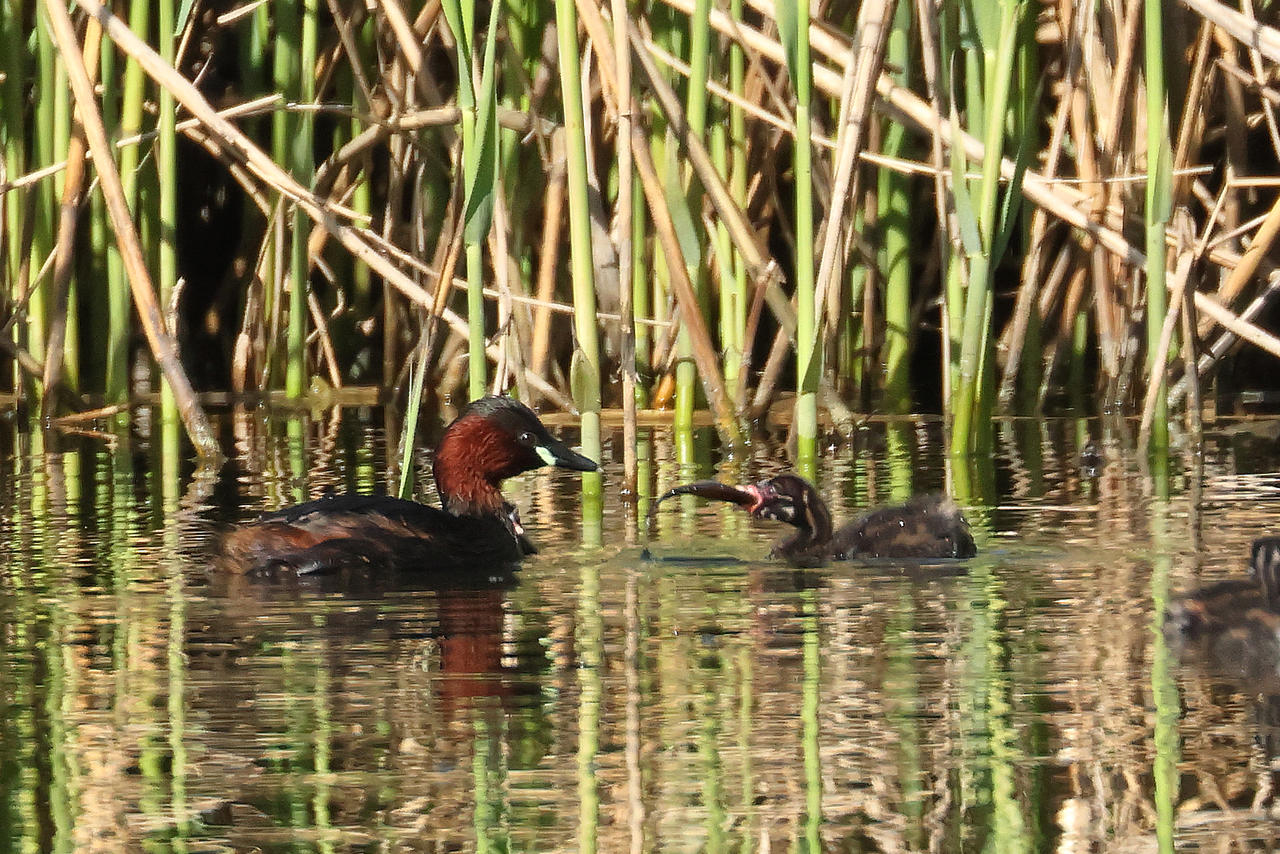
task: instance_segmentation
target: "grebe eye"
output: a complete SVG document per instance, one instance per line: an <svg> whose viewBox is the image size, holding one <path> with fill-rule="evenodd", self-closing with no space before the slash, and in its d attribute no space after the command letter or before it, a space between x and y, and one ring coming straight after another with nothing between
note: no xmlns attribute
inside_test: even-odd
<svg viewBox="0 0 1280 854"><path fill-rule="evenodd" d="M518 438L518 440L521 444L530 445L536 444L536 438L532 432L528 431L523 431Z"/></svg>

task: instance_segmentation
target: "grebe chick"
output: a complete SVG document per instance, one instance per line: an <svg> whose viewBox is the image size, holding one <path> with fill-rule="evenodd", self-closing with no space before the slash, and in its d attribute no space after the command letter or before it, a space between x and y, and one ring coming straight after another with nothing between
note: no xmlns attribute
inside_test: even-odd
<svg viewBox="0 0 1280 854"><path fill-rule="evenodd" d="M809 481L789 472L752 485L732 486L715 481L700 481L672 488L655 502L652 514L661 502L676 495L687 494L734 503L745 508L753 518L778 520L797 528L795 533L776 544L772 552L797 566L819 566L832 559L881 558L935 559L973 557L977 552L967 521L954 501L940 495L921 495L903 504L874 509L835 531L826 503Z"/></svg>

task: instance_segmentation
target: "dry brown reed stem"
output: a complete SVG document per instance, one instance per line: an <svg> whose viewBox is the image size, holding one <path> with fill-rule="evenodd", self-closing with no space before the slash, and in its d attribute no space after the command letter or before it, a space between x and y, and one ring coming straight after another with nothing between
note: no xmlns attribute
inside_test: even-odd
<svg viewBox="0 0 1280 854"><path fill-rule="evenodd" d="M1145 255L1126 241L1121 234L1101 223L1089 220L1079 207L1083 202L1082 194L1070 187L1054 184L1038 173L1029 170L1024 174L1022 187L1025 197L1075 228L1089 235L1121 260L1135 268L1145 265ZM885 99L887 108L914 126L928 128L938 126L943 140L953 139L947 122L936 115L930 106L913 94L896 86L882 77L880 94ZM1263 349L1280 355L1280 350L1274 349L1275 338L1257 327L1240 319L1207 295L1196 291L1193 296L1197 309L1237 334ZM1238 264L1238 256L1224 249L1218 249L1210 253L1210 259L1220 266L1231 268ZM981 143L962 132L959 137L970 157L981 156ZM1014 164L1006 159L1001 168L1006 177L1012 177ZM819 79L815 71L815 83Z"/></svg>
<svg viewBox="0 0 1280 854"><path fill-rule="evenodd" d="M794 338L795 311L780 287L781 274L774 260L766 255L744 213L734 200L700 139L690 132L679 99L660 73L646 49L647 35L640 32L633 22L628 22L628 31L632 47L651 91L655 94L669 123L689 158L696 174L722 223L726 226L735 247L742 255L747 265L750 279L764 282L765 298L782 328L779 335ZM820 382L833 417L839 423L846 426L852 423L852 416L836 394L831 391L829 382L824 377ZM589 34L594 28L603 31L603 22L590 4L580 0L578 7L592 9L584 16ZM602 76L611 79L614 72L609 59L601 57ZM724 391L718 369L715 376L706 378ZM637 161L643 155L636 150Z"/></svg>
<svg viewBox="0 0 1280 854"><path fill-rule="evenodd" d="M1254 276L1260 264L1267 256L1280 233L1280 196L1277 197L1270 210L1250 241L1248 247L1241 255L1238 263L1230 272L1218 291L1217 296L1220 301L1226 304L1232 303L1241 293ZM1202 323L1200 327L1200 336L1208 334L1210 327Z"/></svg>
<svg viewBox="0 0 1280 854"><path fill-rule="evenodd" d="M795 315L779 286L781 275L774 260L765 252L745 214L734 200L701 140L689 132L683 109L676 94L659 71L645 47L645 39L634 22L629 20L627 27L633 53L646 83L655 96L688 157L696 175L721 222L725 225L736 248L748 266L748 274L752 281L764 278L768 283L766 297L779 322L790 331L794 329ZM589 33L596 27L602 36L607 36L597 10L592 9L593 13L583 15ZM616 87L615 69L602 58L601 70L606 79L614 78ZM584 0L579 0L579 8L593 8ZM641 155L633 151L637 159Z"/></svg>
<svg viewBox="0 0 1280 854"><path fill-rule="evenodd" d="M462 222L461 207L463 202L464 178L461 170L456 170L450 198L446 206L446 219L437 240L436 256L439 260L435 291L422 331L421 358L428 369L438 348L438 323L449 297L458 261L462 250L464 230ZM456 139L453 148L458 149L461 142Z"/></svg>
<svg viewBox="0 0 1280 854"><path fill-rule="evenodd" d="M682 322L689 335L697 368L708 400L714 412L721 435L725 440L735 444L740 434L731 401L728 396L720 370L718 356L705 320L700 312L695 292L687 271L660 181L653 163L644 131L637 124L633 129L632 147L636 165L658 237L666 257L670 283L682 310Z"/></svg>
<svg viewBox="0 0 1280 854"><path fill-rule="evenodd" d="M1045 256L1049 249L1046 238L1049 232L1049 219L1044 209L1037 206L1032 215L1027 259L1022 268L1020 283L1011 320L1005 327L997 346L997 354L1004 354L1004 361L997 399L1007 407L1013 399L1015 381L1021 369L1022 353L1033 309L1037 309L1041 319L1047 314L1048 306L1042 300L1037 307L1037 291L1043 294L1046 289L1040 278ZM1057 175L1068 119L1074 102L1073 91L1079 84L1078 76L1079 50L1071 50L1066 81L1067 90L1059 100L1046 150L1047 155L1044 167L1045 177L1051 179Z"/></svg>
<svg viewBox="0 0 1280 854"><path fill-rule="evenodd" d="M423 72L423 45L426 36L439 18L442 8L438 0L431 0L423 8L411 26L398 0L378 0L377 6L381 11L397 41L400 51L398 60L401 56L409 66L415 86L428 104L440 104L445 100L435 86L431 75ZM454 133L451 126L443 129L446 145L452 147ZM391 74L397 74L398 61L393 64Z"/></svg>
<svg viewBox="0 0 1280 854"><path fill-rule="evenodd" d="M1214 366L1216 362L1229 352L1240 338L1234 332L1224 329L1198 359L1196 368L1191 377L1205 376ZM1248 323L1262 311L1280 292L1280 277L1273 272L1268 279L1268 285L1237 315L1242 322ZM1190 388L1189 377L1183 377L1170 392L1170 401L1171 405L1181 402L1183 396L1189 394Z"/></svg>
<svg viewBox="0 0 1280 854"><path fill-rule="evenodd" d="M327 6L334 21L335 28L339 37L339 44L350 60L348 64L354 81L362 96L365 107L371 109L374 97L373 88L364 71L363 64L355 60L360 54L353 27L363 22L367 14L363 6L355 6L352 17L347 16L338 0L327 0ZM317 91L323 91L322 87L317 87ZM359 15L359 22L354 23Z"/></svg>
<svg viewBox="0 0 1280 854"><path fill-rule="evenodd" d="M228 119L254 116L266 114L283 104L283 97L277 93L220 110L219 114ZM0 180L0 195L33 184L50 177L68 168L68 161L61 160L11 180ZM121 138L114 143L115 149L120 149L154 139L158 133L153 131ZM200 122L196 119L186 119L175 124L175 128L178 132L187 133L198 128ZM85 150L81 156L86 160L90 159L92 154Z"/></svg>
<svg viewBox="0 0 1280 854"><path fill-rule="evenodd" d="M744 97L740 97L724 86L712 80L707 80L706 85L707 90L729 105L740 107L746 115L764 122L785 133L794 137L795 128L794 121L781 113L771 112ZM659 62L688 79L690 72L688 63L673 55L651 38L645 38L645 48ZM833 151L837 145L833 139L816 128L810 134L811 142L817 147ZM777 87L771 86L768 91L776 93Z"/></svg>
<svg viewBox="0 0 1280 854"><path fill-rule="evenodd" d="M219 445L182 367L175 342L167 331L126 201L112 152L94 96L93 87L85 70L84 61L68 11L59 0L44 0L59 49L65 60L68 76L95 165L108 212L129 280L134 303L153 354L170 387L189 436L202 460L215 460L221 457Z"/></svg>
<svg viewBox="0 0 1280 854"><path fill-rule="evenodd" d="M0 336L0 350L12 358L23 373L37 382L43 382L45 371L44 365L32 356L28 350L18 345L6 334ZM45 394L52 392L62 396L69 407L78 412L88 409L88 404L73 391L60 381L58 385L45 388Z"/></svg>
<svg viewBox="0 0 1280 854"><path fill-rule="evenodd" d="M1213 25L1202 21L1197 41L1191 75L1188 85L1188 98L1183 110L1172 161L1172 173L1174 177L1173 199L1186 199L1191 194L1194 184L1194 176L1186 172L1198 157L1207 120L1202 109L1214 78L1211 72L1215 66L1211 61L1211 53Z"/></svg>
<svg viewBox="0 0 1280 854"><path fill-rule="evenodd" d="M545 375L549 356L551 314L547 305L554 295L563 237L564 209L567 175L567 164L564 147L564 131L558 128L551 136L550 160L545 198L536 293L537 298L544 303L535 313L530 365L532 372Z"/></svg>
<svg viewBox="0 0 1280 854"><path fill-rule="evenodd" d="M135 58L150 76L174 94L175 100L202 121L227 152L241 158L258 178L284 196L296 202L314 221L333 235L358 259L364 262L403 295L422 306L431 306L433 301L430 295L384 257L384 252L394 248L391 244L368 230L349 226L342 219L350 217L330 200L319 198L302 187L236 128L216 113L194 87L163 61L148 45L136 38L124 23L96 0L76 0L78 6L101 22L106 32L125 53ZM539 376L529 376L530 385L539 390L559 407L572 410L572 402ZM441 314L454 332L466 336L466 322L445 308ZM491 344L485 350L491 359L497 359L497 348Z"/></svg>
<svg viewBox="0 0 1280 854"><path fill-rule="evenodd" d="M1248 48L1254 49L1272 61L1280 62L1280 31L1251 19L1246 15L1215 0L1181 0L1182 4L1219 28Z"/></svg>
<svg viewBox="0 0 1280 854"><path fill-rule="evenodd" d="M146 73L171 92L181 105L202 121L228 153L243 160L259 179L299 205L316 223L330 232L354 255L368 265L408 298L423 305L429 305L430 296L398 269L389 263L368 243L367 230L350 227L345 221L353 218L330 200L319 198L303 187L233 125L217 114L193 85L173 69L98 0L76 0L77 5L100 21L107 33L125 53L137 60Z"/></svg>
<svg viewBox="0 0 1280 854"><path fill-rule="evenodd" d="M1138 438L1139 455L1145 455L1148 446L1154 413L1164 381L1169 352L1174 331L1181 315L1184 302L1184 293L1195 257L1191 247L1191 241L1187 239L1179 253L1174 273L1169 284L1173 297L1162 323L1161 335L1155 356L1150 364L1161 367L1151 372L1144 399Z"/></svg>
<svg viewBox="0 0 1280 854"><path fill-rule="evenodd" d="M310 314L315 325L315 330L314 334L319 340L325 363L328 367L329 381L334 388L342 388L340 367L337 360L324 311L314 293L307 291L307 303Z"/></svg>
<svg viewBox="0 0 1280 854"><path fill-rule="evenodd" d="M788 345L786 336L779 332L774 338L756 387L748 413L749 418L754 420L763 416L771 404L780 376Z"/></svg>
<svg viewBox="0 0 1280 854"><path fill-rule="evenodd" d="M47 389L57 386L62 381L66 331L69 288L73 267L73 258L79 211L82 203L86 178L85 157L87 149L83 124L77 108L73 117L72 132L66 161L68 165L59 214L59 225L53 281L53 306L46 346L46 357L42 385ZM86 29L83 58L86 73L91 87L97 79L100 66L99 59L102 31L96 21L90 20ZM51 417L58 396L45 394L41 404L43 417Z"/></svg>
<svg viewBox="0 0 1280 854"><path fill-rule="evenodd" d="M822 247L815 286L816 290L815 303L821 312L832 281L843 274L847 254L841 251L846 246L842 238L846 204L853 208L857 203L861 170L857 169L859 156L865 145L867 130L875 95L875 82L883 65L885 46L898 0L867 0L859 10L851 60L845 67L838 122L835 176L831 193L831 202L823 219ZM828 312L827 324L835 323L834 313ZM820 320L814 328L822 328L824 324Z"/></svg>
<svg viewBox="0 0 1280 854"><path fill-rule="evenodd" d="M1111 78L1099 68L1101 52L1085 41L1097 40L1090 25L1092 17L1073 3L1062 3L1059 8L1069 18L1063 22L1064 30L1071 33L1068 48L1071 52L1070 68L1073 72L1067 117L1076 151L1075 166L1086 198L1085 215L1091 222L1105 222L1110 193L1118 193L1122 188L1108 186L1104 179L1118 168L1113 152L1121 123L1120 109L1129 102L1121 97L1129 94L1127 89L1110 88L1110 110L1105 116L1097 116L1091 106L1099 99L1091 97L1091 88ZM1122 308L1115 298L1115 280L1107 257L1092 236L1085 234L1081 240L1090 266L1101 368L1109 389L1114 389L1119 379L1123 321ZM1122 32L1118 78L1123 79L1132 64L1124 58L1130 56L1140 15L1131 15L1127 23L1116 22L1116 30ZM1084 61L1085 54L1093 58L1092 63ZM1095 143L1099 135L1106 136L1104 141ZM1123 200L1114 199L1118 207Z"/></svg>
<svg viewBox="0 0 1280 854"><path fill-rule="evenodd" d="M1196 293L1195 306L1198 311L1209 315L1214 321L1240 338L1279 358L1280 358L1280 339L1231 312L1209 295Z"/></svg>
<svg viewBox="0 0 1280 854"><path fill-rule="evenodd" d="M934 170L934 202L941 235L937 248L939 270L946 270L952 256L960 255L961 247L958 224L949 201L943 142L939 131L935 128L930 130L930 163ZM915 0L926 90L930 99L941 110L946 110L949 101L944 95L941 79L938 22L931 0ZM945 303L945 288L941 288L943 303L940 313L941 325L942 365L952 364L949 312ZM942 375L942 405L944 411L951 411L951 372L943 370Z"/></svg>
<svg viewBox="0 0 1280 854"><path fill-rule="evenodd" d="M1141 267L1145 260L1143 253L1128 243L1120 233L1101 223L1090 221L1081 209L1085 199L1084 193L1071 187L1046 180L1044 176L1027 169L1022 184L1024 196L1060 219L1089 234L1112 253L1130 265ZM958 140L969 159L982 161L984 148L981 141L960 129L953 132L950 122L938 114L934 106L907 89L897 86L887 75L881 74L877 82L877 93L882 100L884 112L920 132L937 134L947 147ZM780 43L753 28L734 22L725 14L712 9L711 21L713 28L780 64L784 59ZM842 67L851 60L848 42L826 29L812 24L810 31L812 46L818 55ZM813 72L814 86L829 96L838 98L840 91L840 76L827 66L815 61ZM693 12L692 0L662 0L666 4L689 15ZM751 0L751 5L767 17L774 15L774 7L766 0ZM1001 166L1002 175L1007 179L1013 178L1016 166L1009 158L1003 158Z"/></svg>
<svg viewBox="0 0 1280 854"><path fill-rule="evenodd" d="M636 342L633 303L633 214L634 172L630 142L633 129L631 63L630 44L626 34L628 15L626 0L612 0L613 38L617 79L614 103L617 125L616 153L618 161L619 183L615 205L614 230L615 243L619 248L619 273L621 329L621 367L623 418L624 489L633 496L638 494L638 455ZM640 781L637 749L629 725L627 747L629 793L633 810L640 802ZM635 644L631 631L636 616L635 577L629 574L627 591L628 623L627 650L628 684L633 676ZM642 844L642 819L633 815L632 835L634 851ZM628 690L628 724L638 725L638 702L633 709L634 693ZM720 264L723 268L728 260L721 258ZM627 94L618 98L618 92Z"/></svg>
<svg viewBox="0 0 1280 854"><path fill-rule="evenodd" d="M516 261L510 254L510 225L502 182L499 176L494 199L493 224L489 234L490 253L497 293L497 336L500 340L498 369L494 373L493 394L500 394L508 389L507 376L514 378L514 386L522 402L528 404L532 401L527 382L522 332L526 327L517 314L511 281L522 281Z"/></svg>
<svg viewBox="0 0 1280 854"><path fill-rule="evenodd" d="M1195 333L1194 302L1190 295L1190 289L1183 288L1183 309L1181 314L1183 342L1181 356L1184 370L1182 383L1186 386L1188 399L1187 414L1190 433L1198 437L1203 435L1202 412L1202 401L1200 385L1198 343Z"/></svg>

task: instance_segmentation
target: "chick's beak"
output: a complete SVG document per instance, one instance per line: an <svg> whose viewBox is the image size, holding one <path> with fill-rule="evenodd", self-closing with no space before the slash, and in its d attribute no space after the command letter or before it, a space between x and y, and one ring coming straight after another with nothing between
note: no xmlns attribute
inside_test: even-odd
<svg viewBox="0 0 1280 854"><path fill-rule="evenodd" d="M760 483L736 487L741 491L751 496L752 503L745 505L748 513L755 515L776 498L776 491L767 483Z"/></svg>

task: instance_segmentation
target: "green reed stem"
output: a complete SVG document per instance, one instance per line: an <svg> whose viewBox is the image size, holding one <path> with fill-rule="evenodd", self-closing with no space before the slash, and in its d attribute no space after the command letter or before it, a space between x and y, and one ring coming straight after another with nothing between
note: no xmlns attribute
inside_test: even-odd
<svg viewBox="0 0 1280 854"><path fill-rule="evenodd" d="M57 320L63 324L62 337L62 380L71 388L79 388L79 338L76 290L76 272L74 265L65 284L66 292L65 299L59 301L56 288L52 287L56 273L50 276L50 287L43 289L47 294L45 300L48 312L52 314L61 311L64 315ZM72 99L65 62L59 54L55 79L53 156L55 162L66 162L70 149L72 110ZM54 233L55 241L61 238L61 209L66 183L66 170L59 172L55 181L56 191L54 222L58 224ZM56 321L50 316L50 327Z"/></svg>
<svg viewBox="0 0 1280 854"><path fill-rule="evenodd" d="M809 35L810 13L809 0L784 0L777 5L779 31L783 41L796 98L794 150L796 263L794 277L797 306L796 344L797 352L797 394L795 414L797 441L797 467L801 474L811 479L815 477L817 454L817 394L821 369L822 353L819 345L815 298L814 242L814 215L810 108L812 83Z"/></svg>
<svg viewBox="0 0 1280 854"><path fill-rule="evenodd" d="M911 409L910 364L911 340L911 226L909 184L906 176L894 170L882 169L879 174L879 221L882 237L882 275L885 286L883 362L884 366L884 407L888 412L905 413ZM889 67L899 69L894 76L899 85L906 85L906 71L910 62L909 34L912 23L912 3L899 1L886 46L885 59ZM883 152L889 157L903 157L906 146L906 129L899 121L887 124L882 146Z"/></svg>
<svg viewBox="0 0 1280 854"><path fill-rule="evenodd" d="M721 362L726 391L737 409L736 395L741 364L741 328L738 324L742 296L735 270L736 255L728 229L722 221L715 226L715 254L717 263L719 291L719 328L722 357ZM732 169L729 158L728 131L723 122L714 122L711 127L710 150L716 170L721 174L729 175Z"/></svg>
<svg viewBox="0 0 1280 854"><path fill-rule="evenodd" d="M427 335L422 335L416 350L405 414L405 423L401 433L401 452L399 482L397 494L400 498L408 499L412 497L416 474L413 461L416 431L427 370Z"/></svg>
<svg viewBox="0 0 1280 854"><path fill-rule="evenodd" d="M579 652L578 681L579 685L577 771L577 789L579 808L578 842L580 854L596 854L599 825L599 784L596 771L600 750L601 716L600 710L603 694L604 623L601 610L599 572L584 562L580 575L577 608L576 648ZM565 0L558 0L557 11Z"/></svg>
<svg viewBox="0 0 1280 854"><path fill-rule="evenodd" d="M177 184L177 145L175 100L167 89L160 86L158 96L158 133L154 147L159 189L159 231L157 281L159 302L163 312L170 308L178 276L176 236L178 209ZM171 67L175 64L177 34L175 0L160 0L157 4L157 20L159 31L159 54ZM169 383L161 383L161 422L165 431L172 431L175 441L181 429L176 400ZM170 329L171 334L177 335L178 329Z"/></svg>
<svg viewBox="0 0 1280 854"><path fill-rule="evenodd" d="M821 725L819 707L822 690L822 673L819 610L814 591L810 590L803 594L802 602L803 616L800 622L802 628L803 672L801 707L802 735L802 748L805 784L804 849L811 854L822 851L821 834L823 794L823 782L821 752Z"/></svg>
<svg viewBox="0 0 1280 854"><path fill-rule="evenodd" d="M301 15L300 0L281 0L270 8L268 21L274 24L274 38L272 74L274 90L295 101L301 89ZM297 166L294 156L294 139L299 130L299 118L284 109L272 113L272 159L279 164L285 164L291 169ZM292 331L294 319L301 316L295 309L294 292L298 290L297 277L300 273L294 265L289 284L289 326L286 332L285 388L289 396L297 396L301 390L293 385L298 380L293 375ZM278 259L287 257L291 264L295 259L294 245L289 244L287 249L279 242L273 250L268 250L269 256ZM264 315L272 319L281 308L270 304L274 300L268 295ZM275 228L271 230L274 239L282 242L285 238L282 228ZM283 263L280 269L272 270L273 277L283 275ZM270 283L264 289L267 294L274 292ZM272 359L271 374L279 363ZM268 347L275 348L277 342L268 342ZM293 217L294 226L299 225Z"/></svg>
<svg viewBox="0 0 1280 854"><path fill-rule="evenodd" d="M35 194L35 217L30 254L30 267L28 285L30 293L26 311L27 348L34 358L43 361L48 323L47 289L44 282L35 280L39 270L55 246L57 211L64 176L60 173L55 179L42 181L30 190ZM35 161L31 166L44 167L57 160L57 129L59 60L57 49L48 27L44 24L45 14L42 8L36 14L41 23L36 29L35 131L33 150Z"/></svg>
<svg viewBox="0 0 1280 854"><path fill-rule="evenodd" d="M291 233L290 260L290 296L287 337L286 394L297 399L305 392L308 384L306 341L308 322L307 295L309 288L309 260L306 253L311 219L299 208L294 208ZM317 52L317 28L318 0L303 0L300 19L291 16L290 21L298 20L300 53L298 64L290 69L295 73L294 87L299 103L310 104L315 101L315 71ZM314 113L306 112L294 120L293 135L287 142L290 150L290 172L304 186L311 186L314 167Z"/></svg>
<svg viewBox="0 0 1280 854"><path fill-rule="evenodd" d="M567 187L570 217L570 238L575 330L577 341L571 364L571 381L575 402L581 414L581 445L583 454L598 462L601 458L600 418L601 398L600 361L591 239L585 129L580 83L581 76L576 15L573 0L556 0L556 15L567 160ZM601 489L600 473L585 473L583 477L583 497L599 497Z"/></svg>
<svg viewBox="0 0 1280 854"><path fill-rule="evenodd" d="M465 252L467 275L467 307L469 358L468 364L469 398L474 399L484 395L487 389L487 360L485 348L483 248L483 243L466 241ZM463 151L467 151L469 145L474 146L474 141L468 142L468 133L463 133Z"/></svg>
<svg viewBox="0 0 1280 854"><path fill-rule="evenodd" d="M697 181L690 180L691 168L679 155L679 147L668 134L666 152L668 192L672 214L678 230L684 260L696 299L696 306L682 307L681 330L677 340L679 354L676 375L675 429L685 437L691 437L699 387L698 372L694 360L693 343L688 332L686 312L694 310L705 314L707 283L706 266L703 262L707 247L705 232L701 226L702 188ZM689 19L689 45L690 81L708 80L710 64L710 0L695 0L695 8ZM686 91L685 114L691 136L701 139L706 133L708 102L707 87L692 81ZM690 450L690 441L678 442L678 450Z"/></svg>
<svg viewBox="0 0 1280 854"><path fill-rule="evenodd" d="M1179 787L1180 734L1179 728L1182 712L1174 671L1177 661L1165 638L1163 623L1169 601L1170 574L1174 544L1170 535L1167 501L1159 501L1153 509L1151 538L1157 553L1153 559L1150 584L1152 613L1151 638L1153 653L1150 682L1154 704L1153 742L1155 749L1153 768L1157 847L1161 854L1171 854L1175 849L1176 811Z"/></svg>
<svg viewBox="0 0 1280 854"><path fill-rule="evenodd" d="M1166 112L1167 95L1164 62L1164 25L1162 4L1148 1L1144 6L1144 48L1146 83L1147 129L1147 164L1148 174L1144 214L1146 230L1146 291L1147 369L1158 385L1151 424L1150 448L1162 449L1169 445L1165 364L1154 364L1160 345L1161 331L1168 306L1166 283L1166 228L1170 215L1172 200L1171 159Z"/></svg>
<svg viewBox="0 0 1280 854"><path fill-rule="evenodd" d="M105 271L106 276L101 285L87 289L88 317L90 321L85 328L82 345L83 352L90 355L82 381L84 388L105 391L105 372L112 344L111 333L111 298L112 278L110 250L113 244L105 202L101 193L87 193L89 247L93 265L100 271ZM118 95L104 93L101 103L102 122L110 135L118 130L120 101ZM99 60L98 80L116 80L116 56L110 40L103 37Z"/></svg>
<svg viewBox="0 0 1280 854"><path fill-rule="evenodd" d="M731 287L734 312L731 325L733 335L732 342L737 352L739 364L732 369L733 380L729 380L730 370L726 360L725 375L726 386L734 397L734 403L740 410L745 402L735 397L742 382L743 352L751 344L745 340L747 318L751 296L748 291L747 264L741 253L734 250L732 257L732 285L722 276L721 287ZM748 163L746 113L740 103L734 102L729 105L729 134L728 143L730 151L729 190L733 200L740 210L747 210ZM729 89L739 99L745 99L745 54L737 41L731 40L729 47ZM730 0L730 14L734 21L743 21L743 0ZM725 255L721 262L727 270L729 256Z"/></svg>
<svg viewBox="0 0 1280 854"><path fill-rule="evenodd" d="M1023 4L1014 0L1003 0L996 9L976 11L974 15L982 40L984 135L984 158L975 201L967 215L961 202L967 195L962 177L956 179L957 212L962 221L968 267L968 281L965 293L957 377L953 390L951 448L953 454L976 453L990 429L989 423L980 423L981 414L989 409L993 389L985 382L991 305L996 247L1011 224L998 208L1002 143L1017 50ZM971 111L979 105L970 103Z"/></svg>
<svg viewBox="0 0 1280 854"><path fill-rule="evenodd" d="M374 299L372 278L369 266L361 260L353 258L351 291L353 295L353 303L364 317L370 310ZM350 205L358 215L369 216L372 212L372 182L367 168L354 189ZM374 54L372 16L367 16L357 32L357 40L365 56ZM361 103L364 98L354 73L351 77L351 104ZM364 121L354 117L350 124L350 132L353 137L364 131ZM360 57L351 57L352 64L360 62Z"/></svg>
<svg viewBox="0 0 1280 854"><path fill-rule="evenodd" d="M0 83L0 149L2 149L6 174L9 179L25 173L25 150L26 124L24 112L23 81L27 79L27 64L23 30L24 10L22 0L0 0L0 50L6 58L7 73ZM20 194L11 193L3 200L5 220L0 224L4 229L5 258L0 260L5 266L5 279L13 289L16 285L25 254L20 237L23 231L23 205L19 202ZM16 297L15 293L8 293L5 298Z"/></svg>
<svg viewBox="0 0 1280 854"><path fill-rule="evenodd" d="M489 232L499 169L496 78L494 62L498 4L491 4L485 49L481 57L482 70L478 81L473 45L477 35L475 18L476 6L473 1L445 0L442 8L456 41L459 79L457 97L461 115L462 153L465 193L464 235L468 288L469 393L472 399L483 395L487 386L487 362L485 353L483 244ZM497 259L496 263L506 263L505 259Z"/></svg>
<svg viewBox="0 0 1280 854"><path fill-rule="evenodd" d="M108 238L106 242L107 282L107 330L105 356L104 394L108 401L117 402L125 399L128 393L128 363L132 313L129 285L123 261L115 241ZM140 130L146 78L138 62L130 58L125 64L123 79L123 92L119 116L119 131L122 136L132 136ZM126 201L136 215L138 194L137 171L141 148L135 145L124 148L119 155L119 168ZM141 38L146 38L149 28L150 1L134 0L129 9L130 29ZM108 62L114 63L115 52L107 39L103 51L103 81L117 79L108 72ZM104 119L109 130L113 124L105 106L112 98L104 98ZM103 222L103 229L109 231L109 223Z"/></svg>

